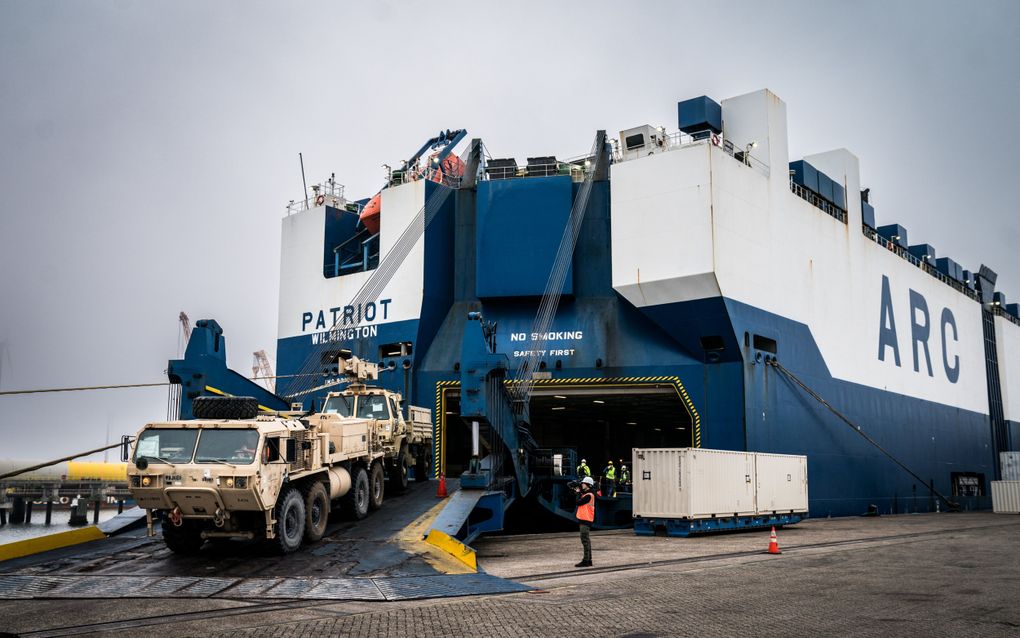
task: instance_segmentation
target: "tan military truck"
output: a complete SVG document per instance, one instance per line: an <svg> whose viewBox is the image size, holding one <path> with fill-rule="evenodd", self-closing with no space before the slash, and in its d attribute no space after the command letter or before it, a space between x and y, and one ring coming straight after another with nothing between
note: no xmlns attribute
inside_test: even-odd
<svg viewBox="0 0 1020 638"><path fill-rule="evenodd" d="M161 513L163 538L170 549L180 553L196 553L207 539L228 538L265 539L281 552L295 551L303 541L315 542L324 535L330 510L337 504L356 520L382 505L386 491L399 492L407 488L408 468L414 462L416 479L426 481L431 450L431 412L408 405L408 418L403 418L400 394L363 384L365 380L377 378L377 367L353 358L341 361L341 368L353 381L342 391L328 394L321 412L313 414L259 413L256 400L245 397L199 397L193 401L195 420L149 423L138 434L133 445L133 465L128 468L129 487L137 504L146 510L149 533L153 534L154 514ZM248 418L216 418L228 415Z"/></svg>

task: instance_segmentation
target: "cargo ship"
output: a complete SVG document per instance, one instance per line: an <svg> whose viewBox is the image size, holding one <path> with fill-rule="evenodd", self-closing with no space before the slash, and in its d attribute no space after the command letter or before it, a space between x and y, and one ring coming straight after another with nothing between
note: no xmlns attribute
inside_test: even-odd
<svg viewBox="0 0 1020 638"><path fill-rule="evenodd" d="M980 263L967 270L926 243L910 243L907 230L872 205L861 183L858 158L844 148L796 159L789 156L785 103L767 89L718 101L702 96L677 102L677 129L638 123L585 156L561 159L540 148L532 158L505 158L487 149L476 169L453 152L467 132L444 130L395 168L387 167L384 189L352 198L331 178L291 205L283 220L275 393L245 387L243 376L226 370L222 329L209 320L183 360L171 362L170 379L183 384L171 401L187 417L189 399L210 390L255 394L265 406L315 408L336 372L336 358L346 352L381 363L380 382L414 404L434 406L434 475L457 476L472 458L470 426L459 417L462 339L470 312L490 321L493 350L505 355L511 369L533 358L529 432L542 449L570 451L555 455L558 475L569 475L581 457L597 472L610 460L627 462L632 448L691 447L807 455L811 516L927 511L941 507L936 492L967 508L988 508L989 482L998 477L997 454L1020 443L1020 311L995 289L996 273ZM536 313L556 268L565 268L557 311L548 328L536 333ZM582 189L585 213L567 262L556 259ZM595 155L605 152L610 160L604 174L592 176Z"/></svg>

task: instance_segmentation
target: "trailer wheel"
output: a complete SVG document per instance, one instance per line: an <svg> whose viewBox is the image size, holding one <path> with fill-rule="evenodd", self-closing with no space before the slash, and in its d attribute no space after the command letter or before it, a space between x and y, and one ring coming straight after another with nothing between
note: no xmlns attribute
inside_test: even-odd
<svg viewBox="0 0 1020 638"><path fill-rule="evenodd" d="M290 487L283 490L277 502L275 513L276 522L275 527L275 537L273 541L276 550L284 554L292 552L300 547L305 530L306 515L303 496L295 489Z"/></svg>
<svg viewBox="0 0 1020 638"><path fill-rule="evenodd" d="M304 495L305 523L304 536L305 541L312 543L319 541L324 535L328 521L329 505L329 499L325 488L321 482L315 481L305 488Z"/></svg>
<svg viewBox="0 0 1020 638"><path fill-rule="evenodd" d="M373 511L378 509L383 505L385 487L384 470L381 462L375 462L372 466L369 476L370 490L369 506Z"/></svg>
<svg viewBox="0 0 1020 638"><path fill-rule="evenodd" d="M406 491L408 486L408 465L407 461L408 457L406 444L400 448L400 452L392 461L390 465L389 480L389 488L396 494L400 494Z"/></svg>
<svg viewBox="0 0 1020 638"><path fill-rule="evenodd" d="M185 555L192 555L198 553L204 543L201 537L201 527L193 521L185 520L179 528L164 518L161 526L163 538L166 545L172 552Z"/></svg>
<svg viewBox="0 0 1020 638"><path fill-rule="evenodd" d="M368 514L370 498L370 488L368 475L364 467L358 466L352 470L353 474L351 488L343 498L342 502L344 511L352 518L356 520L361 520Z"/></svg>
<svg viewBox="0 0 1020 638"><path fill-rule="evenodd" d="M258 401L253 397L217 396L201 396L192 400L192 414L197 419L253 419L259 412Z"/></svg>

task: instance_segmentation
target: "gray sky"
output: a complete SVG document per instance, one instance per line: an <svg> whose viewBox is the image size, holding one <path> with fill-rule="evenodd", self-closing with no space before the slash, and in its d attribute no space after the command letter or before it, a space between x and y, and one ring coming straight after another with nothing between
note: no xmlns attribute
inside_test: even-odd
<svg viewBox="0 0 1020 638"><path fill-rule="evenodd" d="M844 146L860 157L863 183L871 188L879 222L907 225L912 243L930 243L972 270L984 262L1000 274L998 289L1020 301L1020 226L1016 220L1016 144L1020 137L1020 6L1019 2L361 2L0 2L0 389L163 381L167 358L177 357L177 313L183 309L195 320L213 316L225 329L230 367L250 372L251 352L264 347L275 361L280 222L286 201L302 197L297 154L303 151L310 184L334 172L352 195L371 196L382 182L382 163L396 163L441 128L466 128L497 156L576 155L588 150L596 128L614 132L643 123L676 127L676 101L705 93L719 100L767 86L787 102L792 158ZM103 444L108 424L113 439L166 414L166 391L162 388L0 398L0 457L49 457Z"/></svg>

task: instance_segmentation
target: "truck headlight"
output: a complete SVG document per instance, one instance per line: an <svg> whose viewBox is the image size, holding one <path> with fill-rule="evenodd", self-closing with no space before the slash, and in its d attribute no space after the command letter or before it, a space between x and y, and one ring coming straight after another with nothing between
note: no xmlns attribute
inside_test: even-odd
<svg viewBox="0 0 1020 638"><path fill-rule="evenodd" d="M241 489L245 489L247 486L247 477L236 477L234 480L234 484L236 488Z"/></svg>
<svg viewBox="0 0 1020 638"><path fill-rule="evenodd" d="M235 484L235 480L231 477L227 477L225 481L225 486L228 488L233 488Z"/></svg>
<svg viewBox="0 0 1020 638"><path fill-rule="evenodd" d="M151 477L147 476L145 476L141 478L141 485L144 487L148 487L151 483Z"/></svg>
<svg viewBox="0 0 1020 638"><path fill-rule="evenodd" d="M131 487L139 487L141 483L141 477L140 477L136 475L130 477L130 481Z"/></svg>

